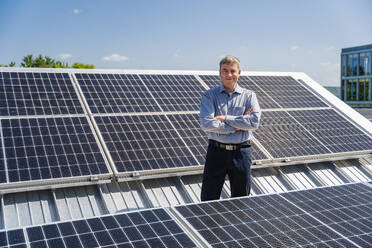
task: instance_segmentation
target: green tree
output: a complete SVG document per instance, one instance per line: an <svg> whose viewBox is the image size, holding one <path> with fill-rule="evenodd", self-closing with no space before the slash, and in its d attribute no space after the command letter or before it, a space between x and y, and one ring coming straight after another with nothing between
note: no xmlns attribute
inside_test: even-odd
<svg viewBox="0 0 372 248"><path fill-rule="evenodd" d="M94 65L92 64L84 64L79 62L75 62L72 67L72 68L81 69L94 69Z"/></svg>
<svg viewBox="0 0 372 248"><path fill-rule="evenodd" d="M0 67L14 67L16 63L13 61L8 65L6 65L0 64Z"/></svg>

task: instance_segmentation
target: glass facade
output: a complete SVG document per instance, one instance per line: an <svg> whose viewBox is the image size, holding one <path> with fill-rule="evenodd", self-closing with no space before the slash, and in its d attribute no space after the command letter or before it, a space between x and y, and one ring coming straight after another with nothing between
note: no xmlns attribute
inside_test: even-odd
<svg viewBox="0 0 372 248"><path fill-rule="evenodd" d="M348 104L365 104L372 105L372 44L369 45L347 48L342 49L341 56L341 99L347 102L351 102Z"/></svg>
<svg viewBox="0 0 372 248"><path fill-rule="evenodd" d="M368 101L369 99L369 79L359 79L359 88L358 101Z"/></svg>
<svg viewBox="0 0 372 248"><path fill-rule="evenodd" d="M347 99L345 100L350 101L356 101L357 99L357 80L355 79L353 80L347 80Z"/></svg>

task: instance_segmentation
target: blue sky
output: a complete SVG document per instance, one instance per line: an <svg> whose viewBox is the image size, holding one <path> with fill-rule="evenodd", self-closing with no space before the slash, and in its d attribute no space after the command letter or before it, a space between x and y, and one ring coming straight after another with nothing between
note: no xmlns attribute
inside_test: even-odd
<svg viewBox="0 0 372 248"><path fill-rule="evenodd" d="M218 62L223 55L231 54L240 58L243 70L258 71L303 71L322 85L339 85L341 48L372 43L372 1L366 0L266 0L258 1L182 0L116 0L97 1L17 0L0 0L0 64L7 64L13 60L19 65L24 55L46 55L69 63L78 62L94 64L96 68L119 69L199 70L218 70Z"/></svg>

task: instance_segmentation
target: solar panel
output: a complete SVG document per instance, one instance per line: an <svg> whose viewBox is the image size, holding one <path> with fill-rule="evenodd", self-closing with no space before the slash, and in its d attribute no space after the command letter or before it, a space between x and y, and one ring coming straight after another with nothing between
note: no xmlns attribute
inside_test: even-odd
<svg viewBox="0 0 372 248"><path fill-rule="evenodd" d="M371 238L372 230L372 218L370 214L372 207L372 190L367 186L358 184L352 185L315 189L304 191L290 192L279 195L268 195L230 199L222 201L215 201L174 207L188 225L189 225L205 239L208 244L214 247L331 247L356 247L356 244L366 247ZM328 221L324 218L336 218ZM349 234L343 231L348 230Z"/></svg>
<svg viewBox="0 0 372 248"><path fill-rule="evenodd" d="M303 127L292 117L286 111L264 111L261 118L260 127L255 132L255 136L256 138L274 158L281 158L303 156L323 154L331 153L326 147L325 147Z"/></svg>
<svg viewBox="0 0 372 248"><path fill-rule="evenodd" d="M255 92L260 106L260 108L265 109L276 108L280 108L280 106L269 96L261 88L246 76L240 76L239 79L238 84L242 87ZM200 74L200 78L211 88L217 87L221 84L221 80L219 76L201 75Z"/></svg>
<svg viewBox="0 0 372 248"><path fill-rule="evenodd" d="M77 95L69 76L67 73L49 73L27 72L0 72L0 116L42 115L75 114L84 113L83 109Z"/></svg>
<svg viewBox="0 0 372 248"><path fill-rule="evenodd" d="M91 113L95 114L98 113L122 113L145 112L157 112L162 111L148 90L143 84L141 80L137 75L129 74L90 74L76 73L75 75L90 109Z"/></svg>
<svg viewBox="0 0 372 248"><path fill-rule="evenodd" d="M47 247L51 248L60 247L70 247L77 248L82 247L86 248L97 247L165 247L173 248L180 247L197 247L196 243L189 237L164 209L154 209L137 212L133 212L125 214L112 215L59 223L26 228L27 234L31 247Z"/></svg>
<svg viewBox="0 0 372 248"><path fill-rule="evenodd" d="M61 117L57 118L27 118L1 119L8 178L10 183L16 182L63 178L102 174L107 174L109 171L94 135L86 117Z"/></svg>
<svg viewBox="0 0 372 248"><path fill-rule="evenodd" d="M190 75L140 75L140 77L143 81L160 106L163 111L199 111L200 105L201 96L205 89L201 84L194 76Z"/></svg>
<svg viewBox="0 0 372 248"><path fill-rule="evenodd" d="M26 245L25 236L23 230L24 229L12 229L14 230L0 231L0 247L5 247L20 248L27 247Z"/></svg>
<svg viewBox="0 0 372 248"><path fill-rule="evenodd" d="M343 152L359 151L368 150L372 150L372 141L371 137L364 133L358 128L335 111L331 109L324 109L320 110L311 110L291 111L287 112L292 116L316 137L330 150L334 153Z"/></svg>
<svg viewBox="0 0 372 248"><path fill-rule="evenodd" d="M368 247L371 245L372 235L372 218L371 214L372 210L372 188L366 185L359 183L331 187L319 188L295 192L283 193L282 196L294 203L302 209L343 236L349 239L361 247Z"/></svg>
<svg viewBox="0 0 372 248"><path fill-rule="evenodd" d="M329 107L324 102L301 84L290 76L249 76L249 80L250 79L261 88L262 88L264 92L283 108L298 108L321 107Z"/></svg>
<svg viewBox="0 0 372 248"><path fill-rule="evenodd" d="M99 128L101 134L108 150L114 162L118 172L125 172L151 170L177 168L200 165L199 164L189 150L187 146L182 140L168 119L165 115L136 115L131 116L97 116L94 118Z"/></svg>

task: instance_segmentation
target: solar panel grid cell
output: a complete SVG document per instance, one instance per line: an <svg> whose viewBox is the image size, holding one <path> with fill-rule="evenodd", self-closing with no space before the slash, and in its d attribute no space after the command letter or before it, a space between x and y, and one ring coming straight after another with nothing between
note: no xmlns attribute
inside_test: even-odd
<svg viewBox="0 0 372 248"><path fill-rule="evenodd" d="M109 172L100 150L89 125L86 117L62 117L60 118L41 118L19 119L2 119L1 122L7 162L9 182L16 182L70 177L88 175L104 174Z"/></svg>
<svg viewBox="0 0 372 248"><path fill-rule="evenodd" d="M199 165L168 120L166 116L162 115L143 115L141 116L117 116L95 117L96 122L107 146L118 172L124 172L175 168Z"/></svg>
<svg viewBox="0 0 372 248"><path fill-rule="evenodd" d="M15 230L1 231L0 232L0 247L4 247L15 248L15 247L20 248L27 247L26 244L26 242L24 234L23 229L13 229Z"/></svg>
<svg viewBox="0 0 372 248"><path fill-rule="evenodd" d="M200 101L202 93L205 89L195 77L191 75L140 75L140 77L151 93L160 106L163 111L198 111L200 106Z"/></svg>
<svg viewBox="0 0 372 248"><path fill-rule="evenodd" d="M7 116L34 115L78 114L82 114L84 112L72 83L67 73L31 73L14 72L10 73L0 72L0 116Z"/></svg>
<svg viewBox="0 0 372 248"><path fill-rule="evenodd" d="M190 239L173 219L169 215L164 209L154 209L133 213L99 217L75 221L26 228L31 247L88 247L104 247L112 245L116 247L167 247L171 248L176 247L197 247L195 243ZM0 233L0 237L4 234Z"/></svg>
<svg viewBox="0 0 372 248"><path fill-rule="evenodd" d="M157 112L161 111L158 105L137 75L129 74L75 74L78 82L90 109L92 114L99 113L121 113L144 112Z"/></svg>

